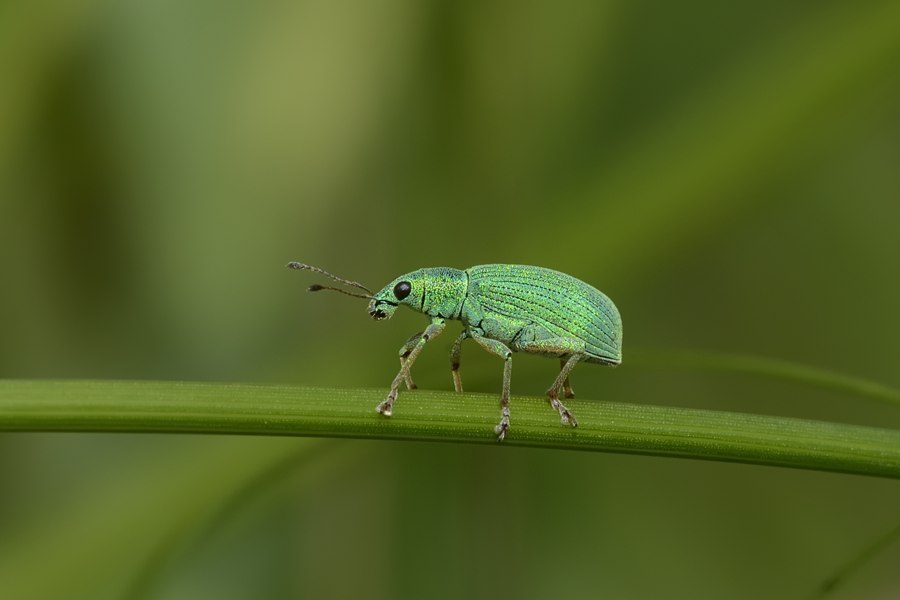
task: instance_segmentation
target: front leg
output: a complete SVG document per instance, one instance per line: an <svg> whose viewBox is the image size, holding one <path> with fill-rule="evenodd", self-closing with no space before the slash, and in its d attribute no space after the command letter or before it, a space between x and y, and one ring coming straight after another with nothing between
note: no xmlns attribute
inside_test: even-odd
<svg viewBox="0 0 900 600"><path fill-rule="evenodd" d="M392 382L390 391L386 399L377 406L376 411L386 416L391 416L393 403L396 399L399 393L399 387L402 382L410 378L410 370L412 365L424 346L428 341L441 333L445 326L445 321L443 318L435 317L430 324L415 343L405 360L401 360L401 368L397 375ZM411 343L415 336L409 340Z"/></svg>
<svg viewBox="0 0 900 600"><path fill-rule="evenodd" d="M410 337L404 345L399 349L399 357L402 371L409 356L421 338L424 332L420 332ZM407 388L411 390L417 388L408 371L405 380Z"/></svg>

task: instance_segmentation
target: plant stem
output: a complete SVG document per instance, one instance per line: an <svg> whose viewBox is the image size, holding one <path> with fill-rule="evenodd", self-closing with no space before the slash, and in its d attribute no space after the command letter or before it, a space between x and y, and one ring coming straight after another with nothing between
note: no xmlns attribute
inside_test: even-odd
<svg viewBox="0 0 900 600"><path fill-rule="evenodd" d="M373 407L386 395L384 390L351 389L222 383L0 380L0 431L165 432L340 437L467 442L497 444L492 428L500 418L497 398L492 395L418 390L401 394L392 418L377 415ZM900 431L780 417L621 403L571 400L569 406L580 420L578 429L562 426L544 398L518 397L512 399L512 428L503 445L602 451L729 461L900 478Z"/></svg>

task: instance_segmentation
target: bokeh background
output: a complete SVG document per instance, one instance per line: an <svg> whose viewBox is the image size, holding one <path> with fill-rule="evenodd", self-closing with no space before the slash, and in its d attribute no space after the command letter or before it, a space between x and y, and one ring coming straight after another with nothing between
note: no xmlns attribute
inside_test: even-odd
<svg viewBox="0 0 900 600"><path fill-rule="evenodd" d="M625 326L624 365L615 371L582 365L572 376L581 403L595 399L735 410L900 428L900 410L844 395L745 375L655 369L629 364L629 351L680 349L767 355L900 386L900 4L895 1L745 2L530 2L77 0L30 2L14 0L0 5L0 372L5 378L103 378L269 382L386 388L397 369L396 349L423 321L409 310L382 324L368 319L362 300L303 293L313 276L283 269L288 260L302 260L378 288L399 274L424 266L517 262L553 267L589 281L617 301ZM900 520L900 489L895 481L761 467L629 456L431 444L147 435L0 435L0 596L7 598L241 598L338 597L802 598ZM895 542L835 591L835 598L900 597L900 548ZM419 386L451 390L446 354L457 330L451 327L416 363ZM501 365L474 345L464 348L463 377L468 390L498 393ZM541 394L556 372L553 360L517 356L513 394Z"/></svg>

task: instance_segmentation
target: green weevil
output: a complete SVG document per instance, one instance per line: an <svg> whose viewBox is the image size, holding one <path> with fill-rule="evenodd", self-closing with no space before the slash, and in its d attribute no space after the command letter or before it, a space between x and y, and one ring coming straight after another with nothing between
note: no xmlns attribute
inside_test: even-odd
<svg viewBox="0 0 900 600"><path fill-rule="evenodd" d="M385 400L377 406L377 412L390 417L402 383L409 389L416 388L409 371L424 346L443 331L447 320L460 320L465 328L453 343L450 354L451 372L456 392L463 391L459 372L461 343L469 338L504 360L503 381L500 403L502 416L494 431L501 442L510 428L509 395L513 352L522 352L560 359L560 372L546 394L552 407L557 410L563 423L578 427L575 417L559 399L561 391L566 399L575 397L568 376L578 362L615 366L621 363L622 321L616 306L605 294L579 279L554 270L533 266L506 264L478 265L465 270L443 267L423 268L398 277L376 293L356 282L343 279L316 267L292 261L287 267L313 271L366 292L361 294L329 286L311 285L309 291L328 289L349 295L369 299L368 312L376 320L389 319L401 303L430 317L431 323L425 330L410 337L399 351L401 367Z"/></svg>

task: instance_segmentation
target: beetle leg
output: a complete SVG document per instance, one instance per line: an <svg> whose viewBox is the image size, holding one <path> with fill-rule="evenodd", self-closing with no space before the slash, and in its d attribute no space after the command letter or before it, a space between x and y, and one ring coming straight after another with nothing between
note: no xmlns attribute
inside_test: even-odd
<svg viewBox="0 0 900 600"><path fill-rule="evenodd" d="M560 391L564 391L566 398L571 397L571 387L569 383L569 374L575 365L586 358L583 341L576 338L569 338L559 337L517 344L516 350L530 353L545 354L556 354L561 356L561 369L559 374L554 382L546 392L551 406L558 411L563 424L570 424L577 428L577 420L559 399Z"/></svg>
<svg viewBox="0 0 900 600"><path fill-rule="evenodd" d="M503 384L500 403L501 407L501 420L495 428L495 432L498 437L498 441L503 441L509 428L509 422L510 412L509 407L510 385L511 379L512 351L505 345L499 341L473 334L469 334L472 338L488 351L497 355L504 359Z"/></svg>
<svg viewBox="0 0 900 600"><path fill-rule="evenodd" d="M400 384L409 378L410 369L415 360L427 342L441 333L445 326L445 320L441 318L434 318L431 323L421 335L418 339L406 358L405 362L401 361L402 365L400 370L392 382L390 391L386 399L376 407L376 411L386 416L391 416L393 403L396 399L399 393L399 388Z"/></svg>
<svg viewBox="0 0 900 600"><path fill-rule="evenodd" d="M420 332L410 337L404 345L400 348L399 353L400 362L402 371L408 358L424 332ZM407 369L407 375L404 379L408 390L416 389L417 387Z"/></svg>
<svg viewBox="0 0 900 600"><path fill-rule="evenodd" d="M564 363L558 376L547 393L551 405L559 412L561 420L563 424L570 424L576 428L578 424L574 416L559 400L559 394L560 390L568 385L568 381L569 373L576 364L585 358L585 354L572 354ZM567 398L575 396L566 393ZM571 387L568 386L569 393L571 393Z"/></svg>
<svg viewBox="0 0 900 600"><path fill-rule="evenodd" d="M564 397L568 399L576 397L571 386L569 376L566 377L563 383L563 387ZM560 365L561 371L565 367L566 359L560 359Z"/></svg>
<svg viewBox="0 0 900 600"><path fill-rule="evenodd" d="M471 336L468 331L464 330L457 338L452 346L450 354L451 372L454 384L454 388L456 392L462 392L463 390L459 373L461 342Z"/></svg>

